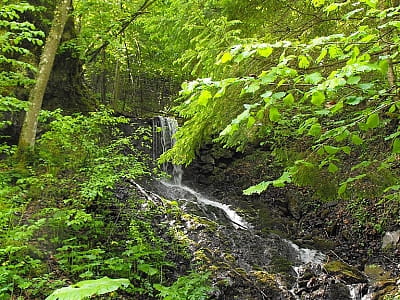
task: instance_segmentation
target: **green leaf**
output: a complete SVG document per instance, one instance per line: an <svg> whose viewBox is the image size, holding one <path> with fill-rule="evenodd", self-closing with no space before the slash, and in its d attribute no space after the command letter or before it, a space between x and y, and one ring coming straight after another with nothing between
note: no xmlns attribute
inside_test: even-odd
<svg viewBox="0 0 400 300"><path fill-rule="evenodd" d="M386 74L387 74L389 68L389 64L387 59L379 61L378 66L381 73L385 75Z"/></svg>
<svg viewBox="0 0 400 300"><path fill-rule="evenodd" d="M366 126L370 129L374 129L374 128L378 127L380 121L379 120L379 115L376 113L372 113L368 118L366 122Z"/></svg>
<svg viewBox="0 0 400 300"><path fill-rule="evenodd" d="M247 128L251 128L256 122L256 120L253 116L249 116L247 124Z"/></svg>
<svg viewBox="0 0 400 300"><path fill-rule="evenodd" d="M323 156L325 153L325 151L323 147L319 147L321 148L318 148L317 153L318 155Z"/></svg>
<svg viewBox="0 0 400 300"><path fill-rule="evenodd" d="M254 93L258 90L260 89L260 84L257 82L253 82L253 83L246 87L242 90L242 93Z"/></svg>
<svg viewBox="0 0 400 300"><path fill-rule="evenodd" d="M351 152L351 148L348 146L345 146L341 147L341 150L345 153L349 155Z"/></svg>
<svg viewBox="0 0 400 300"><path fill-rule="evenodd" d="M304 68L304 69L309 67L310 63L308 59L305 55L300 55L298 58L298 64L299 68Z"/></svg>
<svg viewBox="0 0 400 300"><path fill-rule="evenodd" d="M261 97L265 99L266 98L272 97L270 96L274 93L271 91L268 91L264 92L262 95L261 93Z"/></svg>
<svg viewBox="0 0 400 300"><path fill-rule="evenodd" d="M339 57L343 55L343 51L339 47L335 45L331 45L328 50L330 58L334 59L335 58Z"/></svg>
<svg viewBox="0 0 400 300"><path fill-rule="evenodd" d="M357 145L361 145L363 143L363 139L358 136L357 134L353 134L351 137L351 140L353 144Z"/></svg>
<svg viewBox="0 0 400 300"><path fill-rule="evenodd" d="M362 161L362 162L352 167L351 170L352 171L356 170L360 168L365 168L370 166L372 162L370 161Z"/></svg>
<svg viewBox="0 0 400 300"><path fill-rule="evenodd" d="M331 4L324 9L325 11L329 13L330 12L338 9L339 8L339 4L337 3L333 3Z"/></svg>
<svg viewBox="0 0 400 300"><path fill-rule="evenodd" d="M317 63L320 63L326 56L328 52L329 51L325 48L322 48L321 52L317 59L316 60Z"/></svg>
<svg viewBox="0 0 400 300"><path fill-rule="evenodd" d="M291 181L291 176L290 172L286 171L280 176L280 177L272 182L274 187L284 187L286 183L290 183L292 180Z"/></svg>
<svg viewBox="0 0 400 300"><path fill-rule="evenodd" d="M245 50L235 57L234 61L238 63L249 57L257 51L253 50L251 51Z"/></svg>
<svg viewBox="0 0 400 300"><path fill-rule="evenodd" d="M328 167L328 171L331 173L334 173L338 171L339 169L335 164L331 162Z"/></svg>
<svg viewBox="0 0 400 300"><path fill-rule="evenodd" d="M295 101L294 96L290 93L286 95L283 99L284 104L288 106L292 106L293 105Z"/></svg>
<svg viewBox="0 0 400 300"><path fill-rule="evenodd" d="M365 100L365 98L360 96L348 96L345 100L346 104L353 105L357 105L363 101Z"/></svg>
<svg viewBox="0 0 400 300"><path fill-rule="evenodd" d="M269 119L274 122L277 122L281 117L281 115L276 107L271 107L269 110Z"/></svg>
<svg viewBox="0 0 400 300"><path fill-rule="evenodd" d="M365 3L372 8L376 8L377 4L378 4L378 0L363 0L361 1Z"/></svg>
<svg viewBox="0 0 400 300"><path fill-rule="evenodd" d="M154 268L152 265L148 264L139 264L137 268L141 271L145 273L150 276L151 276L155 275L159 273L158 269Z"/></svg>
<svg viewBox="0 0 400 300"><path fill-rule="evenodd" d="M335 141L340 142L344 140L349 137L350 133L347 129L346 129L337 136L335 137Z"/></svg>
<svg viewBox="0 0 400 300"><path fill-rule="evenodd" d="M309 128L308 134L312 136L317 137L321 134L321 129L322 129L320 124L318 123L314 124L313 124L310 129Z"/></svg>
<svg viewBox="0 0 400 300"><path fill-rule="evenodd" d="M315 91L312 95L311 103L318 106L322 105L325 101L325 94L323 92L319 91Z"/></svg>
<svg viewBox="0 0 400 300"><path fill-rule="evenodd" d="M257 113L256 116L257 120L262 120L264 117L264 109L260 109Z"/></svg>
<svg viewBox="0 0 400 300"><path fill-rule="evenodd" d="M79 300L91 297L95 295L101 295L112 292L122 287L128 287L131 282L127 279L111 279L107 277L103 277L103 278L95 280L88 280L79 282L73 285L55 290L51 295L46 298L46 300Z"/></svg>
<svg viewBox="0 0 400 300"><path fill-rule="evenodd" d="M273 49L272 47L268 47L266 48L261 48L257 49L257 54L259 54L259 55L267 58L268 57L273 53Z"/></svg>
<svg viewBox="0 0 400 300"><path fill-rule="evenodd" d="M206 90L202 90L198 98L198 102L200 105L205 106L207 105L210 98L212 98L212 95L210 91Z"/></svg>
<svg viewBox="0 0 400 300"><path fill-rule="evenodd" d="M392 113L396 111L396 105L394 104L392 105L391 106L388 111L390 113Z"/></svg>
<svg viewBox="0 0 400 300"><path fill-rule="evenodd" d="M338 190L338 194L339 196L345 193L345 192L347 188L347 183L342 183L344 184L341 184Z"/></svg>
<svg viewBox="0 0 400 300"><path fill-rule="evenodd" d="M361 79L361 77L359 76L352 76L347 79L347 83L350 85L353 85L358 84Z"/></svg>
<svg viewBox="0 0 400 300"><path fill-rule="evenodd" d="M326 145L325 144L324 149L328 154L333 155L337 153L340 149L340 148L334 146Z"/></svg>
<svg viewBox="0 0 400 300"><path fill-rule="evenodd" d="M319 72L313 72L315 73L307 74L304 77L304 79L305 83L314 84L314 85L319 83L323 78Z"/></svg>
<svg viewBox="0 0 400 300"><path fill-rule="evenodd" d="M223 64L228 62L232 60L233 58L232 54L229 52L225 52L222 56L220 60L221 61L219 62Z"/></svg>
<svg viewBox="0 0 400 300"><path fill-rule="evenodd" d="M273 99L277 100L283 98L286 94L286 92L276 92L278 93L274 93L272 96Z"/></svg>
<svg viewBox="0 0 400 300"><path fill-rule="evenodd" d="M396 154L400 154L400 139L398 138L396 138L393 143L392 153Z"/></svg>
<svg viewBox="0 0 400 300"><path fill-rule="evenodd" d="M243 191L243 194L246 195L251 195L256 193L259 194L263 192L268 189L268 188L272 183L272 181L264 181L256 185L254 185L250 187Z"/></svg>

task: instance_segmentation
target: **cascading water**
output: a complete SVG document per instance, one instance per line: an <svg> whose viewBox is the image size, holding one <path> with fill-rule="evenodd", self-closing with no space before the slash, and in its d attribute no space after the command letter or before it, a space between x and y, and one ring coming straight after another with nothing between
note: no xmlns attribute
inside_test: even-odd
<svg viewBox="0 0 400 300"><path fill-rule="evenodd" d="M164 180L158 181L160 186L157 191L165 197L182 201L183 206L194 204L196 211L202 211L207 218L212 218L216 221L221 221L221 216L227 219L235 229L248 229L244 231L230 231L226 238L238 249L231 249L232 253L236 253L240 256L246 253L246 260L241 262L248 268L252 265L262 265L268 268L274 255L282 256L292 262L292 267L296 281L294 285L289 287L281 286L282 291L287 291L283 299L327 299L336 300L339 294L341 299L356 300L368 300L372 299L365 283L344 285L346 292L341 290L341 283L334 277L329 277L322 269L327 257L319 251L305 248L301 248L292 242L275 235L264 237L256 235L249 224L228 205L208 198L194 189L182 183L183 170L181 166L165 163L162 166L163 171L171 175L171 180ZM178 122L174 118L160 116L153 119L153 156L154 160L173 146L175 142L174 135L178 127ZM337 285L338 292L333 296L325 296L325 287L314 291L312 287L319 279L322 286L329 282ZM309 274L313 274L310 280Z"/></svg>
<svg viewBox="0 0 400 300"><path fill-rule="evenodd" d="M182 183L183 170L181 166L165 163L162 166L164 172L172 175L172 181L161 181L162 184L170 190L168 192L170 197L179 198L189 201L192 199L203 205L215 207L223 212L225 216L232 224L236 228L248 229L249 225L233 210L228 205L209 199L200 193ZM153 124L153 158L156 159L163 153L172 147L175 143L174 134L177 132L178 124L174 118L159 116L154 119Z"/></svg>
<svg viewBox="0 0 400 300"><path fill-rule="evenodd" d="M153 157L154 161L163 153L165 152L173 146L175 142L174 134L176 133L178 127L178 123L174 118L168 117L159 116L153 119ZM164 162L162 166L163 171L168 174L171 174L175 184L180 185L182 180L183 171L181 166L168 163Z"/></svg>

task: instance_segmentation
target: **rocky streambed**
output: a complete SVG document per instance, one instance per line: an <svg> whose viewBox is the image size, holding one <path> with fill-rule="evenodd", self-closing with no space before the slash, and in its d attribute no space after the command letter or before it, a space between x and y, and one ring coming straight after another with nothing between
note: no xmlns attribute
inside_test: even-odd
<svg viewBox="0 0 400 300"><path fill-rule="evenodd" d="M289 185L284 188L271 188L260 195L244 196L242 190L263 180L270 180L279 177L282 168L275 163L268 149L253 149L245 154L239 153L213 145L208 145L201 149L196 160L185 171L183 177L180 169L172 168L173 180L168 184L154 182L148 187L164 197L177 201L189 216L178 226L191 240L190 248L194 258L193 263L212 274L214 289L211 299L324 299L328 300L347 299L363 300L380 299L399 288L399 246L400 233L396 213L399 209L398 205L394 207L393 224L386 224L386 234L377 226L370 227L354 218L355 214L346 203L337 201L317 201L310 190ZM158 117L163 129L154 131L158 135L152 140L161 140L152 148L161 153L174 143L172 130L176 128L176 121L170 123L168 118ZM371 210L379 207L371 203Z"/></svg>
<svg viewBox="0 0 400 300"><path fill-rule="evenodd" d="M269 286L274 288L261 293L264 285L259 281L250 280L257 286L249 298L220 298L226 299L382 299L399 288L400 262L400 232L394 216L392 224L386 224L387 231L380 230L369 223L363 224L354 217L354 213L346 203L338 201L319 202L310 198L310 192L305 189L289 186L284 189L273 188L259 196L243 196L242 190L264 176L261 172L267 172L271 177L275 176L276 170L272 168L254 168L258 160L264 164L266 160L261 158L259 152L248 157L222 149L210 148L202 150L198 158L186 172L186 179L193 182L199 190L235 208L253 226L249 232L241 230L231 233L221 233L228 238L217 246L214 241L210 243L214 248L232 255L239 267L244 270L247 277L256 274L267 274ZM300 261L298 252L276 245L279 239L292 240L297 247L306 251L313 249L324 255L324 259L319 258L315 261ZM368 212L372 217L378 208L372 200ZM242 267L241 263L245 264L248 268ZM203 243L208 239L202 238ZM213 234L213 238L219 235ZM256 259L262 257L261 261Z"/></svg>

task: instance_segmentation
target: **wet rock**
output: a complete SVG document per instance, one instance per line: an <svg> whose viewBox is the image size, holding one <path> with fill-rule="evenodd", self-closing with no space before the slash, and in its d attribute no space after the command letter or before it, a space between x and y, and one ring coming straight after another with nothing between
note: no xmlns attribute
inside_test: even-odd
<svg viewBox="0 0 400 300"><path fill-rule="evenodd" d="M291 190L287 192L288 209L291 214L295 219L299 220L301 215L301 210L298 195L292 190Z"/></svg>
<svg viewBox="0 0 400 300"><path fill-rule="evenodd" d="M205 165L201 165L199 170L200 172L200 173L204 174L208 174L212 173L212 172L214 168L215 167L211 164L203 164Z"/></svg>
<svg viewBox="0 0 400 300"><path fill-rule="evenodd" d="M354 267L351 266L343 262L339 261L330 261L324 265L324 268L328 274L333 275L345 282L349 284L355 283L366 282L367 280L364 274Z"/></svg>
<svg viewBox="0 0 400 300"><path fill-rule="evenodd" d="M200 156L200 160L202 163L209 164L214 164L215 162L215 161L212 155L210 154L205 154Z"/></svg>
<svg viewBox="0 0 400 300"><path fill-rule="evenodd" d="M385 280L376 282L373 286L373 291L371 299L376 300L384 299L384 295L388 295L397 290L396 280L392 279L390 280Z"/></svg>
<svg viewBox="0 0 400 300"><path fill-rule="evenodd" d="M374 264L370 265L366 265L364 269L364 272L369 279L374 282L377 281L382 281L387 280L390 278L391 274L389 271L384 270L384 268L378 265Z"/></svg>
<svg viewBox="0 0 400 300"><path fill-rule="evenodd" d="M398 231L388 232L386 232L382 240L382 249L387 249L396 247L398 244L400 240L400 230L396 230Z"/></svg>
<svg viewBox="0 0 400 300"><path fill-rule="evenodd" d="M333 283L329 285L328 286L326 292L326 300L339 300L337 299L345 300L349 300L351 299L350 294L350 292L347 286L344 284L340 282L336 282L338 283Z"/></svg>

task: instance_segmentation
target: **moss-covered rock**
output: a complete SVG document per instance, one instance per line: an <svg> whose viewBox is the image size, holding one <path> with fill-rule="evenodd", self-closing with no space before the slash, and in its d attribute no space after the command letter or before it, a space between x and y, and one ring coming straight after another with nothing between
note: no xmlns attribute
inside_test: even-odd
<svg viewBox="0 0 400 300"><path fill-rule="evenodd" d="M345 282L350 284L353 283L367 282L367 279L364 274L354 267L351 266L343 262L339 261L330 261L324 265L324 269L328 274L337 276Z"/></svg>

